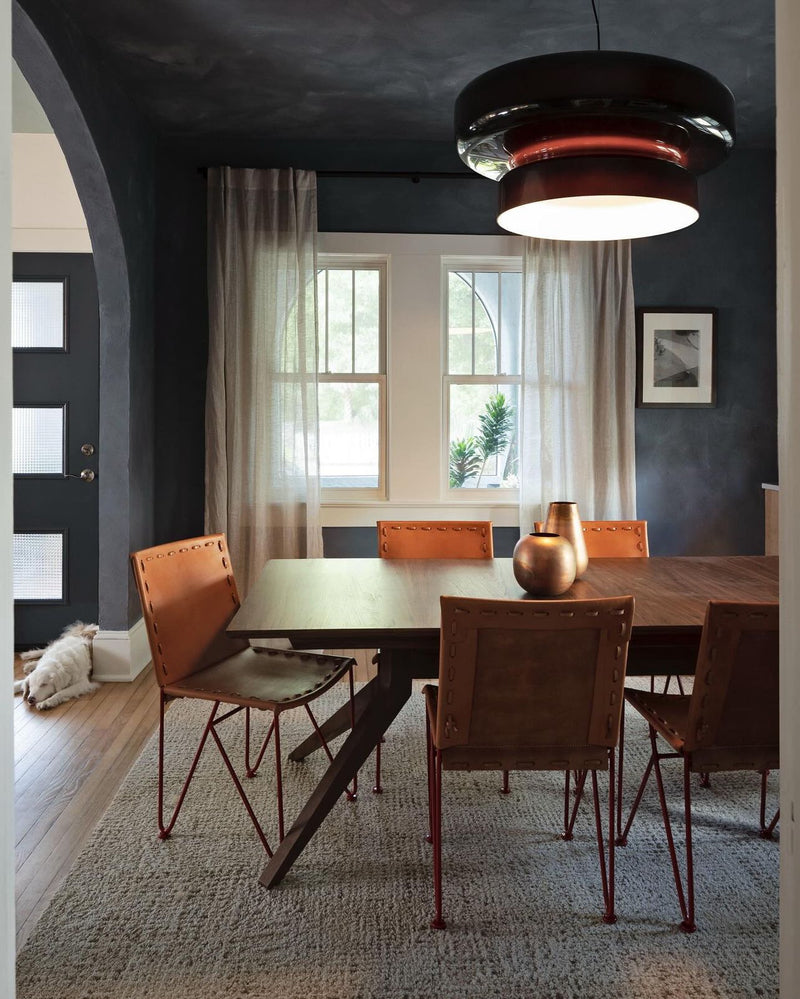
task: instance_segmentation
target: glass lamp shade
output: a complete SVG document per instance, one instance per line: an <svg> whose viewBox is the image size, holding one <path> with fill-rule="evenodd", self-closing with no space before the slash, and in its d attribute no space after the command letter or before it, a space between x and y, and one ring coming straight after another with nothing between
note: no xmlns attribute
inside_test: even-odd
<svg viewBox="0 0 800 999"><path fill-rule="evenodd" d="M686 170L672 163L635 157L610 157L586 156L527 164L508 173L500 180L500 209L498 224L509 231L526 236L577 241L625 239L656 235L687 227L699 218L696 178Z"/></svg>
<svg viewBox="0 0 800 999"><path fill-rule="evenodd" d="M729 89L704 70L678 61L641 53L587 51L544 55L509 63L482 74L463 89L455 104L455 128L459 155L475 172L500 182L499 225L517 234L552 239L579 240L611 240L655 235L684 228L699 218L696 176L722 163L735 143L735 102Z"/></svg>

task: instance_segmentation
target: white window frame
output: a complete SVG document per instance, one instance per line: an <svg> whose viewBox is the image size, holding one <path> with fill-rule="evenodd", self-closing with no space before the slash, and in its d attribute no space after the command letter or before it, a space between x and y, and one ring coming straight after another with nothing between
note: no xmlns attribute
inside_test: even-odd
<svg viewBox="0 0 800 999"><path fill-rule="evenodd" d="M456 271L510 273L521 273L521 258L464 256L460 257L443 257L441 267L442 297L442 358L443 388L442 435L442 462L444 479L442 488L450 501L456 503L470 503L480 499L485 503L496 498L500 501L519 503L519 488L505 488L499 491L493 487L466 487L454 488L449 486L450 392L453 385L521 385L521 374L473 375L450 374L448 370L449 326L448 303L449 272Z"/></svg>
<svg viewBox="0 0 800 999"><path fill-rule="evenodd" d="M365 502L385 501L387 497L387 384L386 369L387 347L388 259L387 255L318 252L316 270L379 270L379 316L378 373L330 373L319 371L318 383L341 384L366 383L378 385L379 399L379 445L378 486L353 488L337 487L320 488L321 504L332 503ZM321 329L319 335L321 340L324 334Z"/></svg>
<svg viewBox="0 0 800 999"><path fill-rule="evenodd" d="M503 260L513 270L521 268L523 238L512 235L492 236L438 234L356 233L320 233L318 237L318 263L334 258L340 260L387 260L387 305L385 391L385 498L375 500L360 495L342 496L343 490L326 489L322 498L322 522L325 527L373 527L378 519L490 519L498 526L518 526L518 500L511 490L490 488L450 490L444 455L444 363L446 343L442 319L446 305L442 276L443 259L462 261L466 269L481 270L485 262Z"/></svg>

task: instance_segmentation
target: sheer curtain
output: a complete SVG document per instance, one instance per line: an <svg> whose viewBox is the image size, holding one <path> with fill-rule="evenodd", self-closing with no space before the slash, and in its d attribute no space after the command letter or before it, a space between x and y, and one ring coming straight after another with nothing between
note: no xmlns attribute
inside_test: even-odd
<svg viewBox="0 0 800 999"><path fill-rule="evenodd" d="M317 387L316 258L316 176L307 171L235 169L226 167L208 170L208 223L209 353L206 410L206 531L226 533L240 590L247 591L269 557L322 557L319 494Z"/></svg>
<svg viewBox="0 0 800 999"><path fill-rule="evenodd" d="M635 370L634 313L629 242L575 242L527 239L523 264L523 331L520 448L520 532L532 531L533 521L543 519L551 500L576 500L582 519L633 519L636 514L634 416Z"/></svg>

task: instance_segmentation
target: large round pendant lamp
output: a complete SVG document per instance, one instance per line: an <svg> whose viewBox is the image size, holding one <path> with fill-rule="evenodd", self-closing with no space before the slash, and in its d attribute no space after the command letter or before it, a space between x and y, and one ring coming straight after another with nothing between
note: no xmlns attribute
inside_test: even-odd
<svg viewBox="0 0 800 999"><path fill-rule="evenodd" d="M735 103L730 90L709 73L684 62L640 53L604 51L581 51L540 56L509 63L481 75L464 88L455 105L455 124L459 155L476 172L500 182L499 225L512 232L549 239L602 240L649 236L684 228L699 218L696 176L724 161L735 141Z"/></svg>

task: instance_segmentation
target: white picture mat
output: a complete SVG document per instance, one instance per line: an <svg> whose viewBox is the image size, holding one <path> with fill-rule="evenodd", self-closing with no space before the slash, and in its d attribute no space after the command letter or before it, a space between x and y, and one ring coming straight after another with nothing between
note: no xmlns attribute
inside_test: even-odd
<svg viewBox="0 0 800 999"><path fill-rule="evenodd" d="M687 313L645 312L642 317L642 403L673 403L696 404L710 403L713 398L713 313ZM699 334L699 350L698 383L696 387L654 386L655 339L658 331L697 330Z"/></svg>

